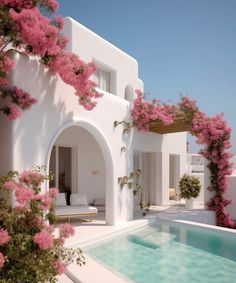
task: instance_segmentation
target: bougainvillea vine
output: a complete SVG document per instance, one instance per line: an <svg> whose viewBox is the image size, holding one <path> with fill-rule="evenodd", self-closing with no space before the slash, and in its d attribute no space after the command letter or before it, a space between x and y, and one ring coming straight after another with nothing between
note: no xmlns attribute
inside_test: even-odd
<svg viewBox="0 0 236 283"><path fill-rule="evenodd" d="M166 126L174 123L176 113L180 112L184 113L186 118L191 124L190 133L197 138L197 143L206 146L200 152L208 161L208 167L210 171L210 185L208 190L214 192L214 196L207 202L208 209L216 212L217 225L230 228L236 228L236 222L230 216L226 209L226 206L231 203L231 200L227 200L224 195L228 188L228 183L227 176L232 174L233 169L233 165L230 161L233 155L228 151L231 146L230 140L231 136L231 128L229 127L224 119L223 112L213 117L207 117L205 113L201 112L198 108L195 100L191 100L187 97L182 97L181 102L176 106L171 106L161 105L159 101L148 102L144 101L141 91L136 91L137 97L134 101L133 108L131 114L133 126L138 128L138 130L147 131L149 130L149 126L152 121L158 120L162 121Z"/></svg>
<svg viewBox="0 0 236 283"><path fill-rule="evenodd" d="M61 33L64 23L63 18L58 16L51 18L47 17L42 14L43 9L52 14L58 9L58 4L56 0L31 0L27 1L19 0L0 0L0 94L1 106L0 111L13 120L17 118L21 115L21 111L29 108L38 101L30 95L19 88L9 86L8 77L14 66L14 62L9 56L7 51L10 47L20 51L30 56L34 56L40 60L45 67L58 74L64 82L72 86L75 90L75 95L79 98L79 102L86 110L92 110L96 105L96 99L103 96L95 90L96 85L91 79L91 75L97 70L94 62L86 63L76 55L64 50L69 40Z"/></svg>

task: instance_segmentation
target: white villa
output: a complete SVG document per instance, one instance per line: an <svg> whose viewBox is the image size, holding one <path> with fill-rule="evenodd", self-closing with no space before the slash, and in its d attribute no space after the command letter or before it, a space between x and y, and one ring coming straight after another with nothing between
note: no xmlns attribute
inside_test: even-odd
<svg viewBox="0 0 236 283"><path fill-rule="evenodd" d="M64 31L70 39L69 50L78 55L86 61L94 61L98 66L96 78L98 85L98 90L104 94L93 111L87 111L78 104L78 98L73 94L74 90L63 82L59 77L53 75L43 68L39 62L15 51L10 51L17 63L11 76L12 84L19 86L38 99L38 103L29 111L24 113L21 118L13 122L1 117L4 122L0 124L1 141L0 152L1 159L0 174L4 175L11 169L21 171L30 168L34 165L46 165L47 169L54 173L55 179L51 185L59 187L61 191L69 191L73 193L85 193L90 204L96 199L105 199L106 223L112 225L131 220L138 201L127 187L120 189L118 182L118 177L129 176L135 169L142 169L141 182L144 189L145 201L153 205L165 205L169 203L169 188L177 188L180 176L186 172L186 133L164 134L142 133L132 128L129 133L123 133L122 125L114 126L114 121L129 121L130 110L136 89L143 89L143 84L139 77L138 62L133 58L72 19L67 17Z"/></svg>

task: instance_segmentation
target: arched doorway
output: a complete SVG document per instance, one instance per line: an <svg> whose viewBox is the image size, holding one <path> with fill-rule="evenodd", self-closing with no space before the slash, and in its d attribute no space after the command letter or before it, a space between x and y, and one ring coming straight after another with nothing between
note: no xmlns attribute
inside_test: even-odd
<svg viewBox="0 0 236 283"><path fill-rule="evenodd" d="M95 199L104 199L106 204L104 208L106 221L110 225L114 224L114 206L111 204L114 202L113 189L113 164L110 150L104 136L101 131L86 121L71 121L63 125L57 132L49 148L47 158L47 168L54 173L54 181L49 185L58 187L61 192L83 193L87 195L88 201L89 203L93 203Z"/></svg>

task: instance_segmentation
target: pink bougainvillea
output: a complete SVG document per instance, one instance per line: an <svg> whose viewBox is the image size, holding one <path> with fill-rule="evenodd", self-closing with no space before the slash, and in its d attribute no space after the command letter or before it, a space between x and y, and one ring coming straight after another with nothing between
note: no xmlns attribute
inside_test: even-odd
<svg viewBox="0 0 236 283"><path fill-rule="evenodd" d="M2 229L0 229L0 245L4 245L8 242L10 238L8 232L6 230Z"/></svg>
<svg viewBox="0 0 236 283"><path fill-rule="evenodd" d="M208 209L216 212L217 225L225 227L234 228L236 227L236 222L234 222L225 208L231 201L224 198L223 194L228 190L228 184L227 175L231 175L233 166L230 160L233 155L227 151L231 146L230 140L231 134L231 128L229 127L224 119L223 112L211 118L207 117L205 113L199 111L196 105L196 101L192 101L187 98L183 98L179 108L186 114L186 116L191 118L192 124L191 131L190 129L191 134L197 137L197 143L205 145L205 148L199 152L209 161L208 167L211 175L210 178L211 184L208 189L216 194L207 202Z"/></svg>
<svg viewBox="0 0 236 283"><path fill-rule="evenodd" d="M48 181L51 177L45 174L45 171L36 165L32 171L25 171L21 173L15 172L11 172L6 176L0 177L0 189L8 193L15 194L16 202L13 206L9 204L2 198L0 198L0 266L1 270L0 275L0 283L6 279L10 282L15 282L15 277L20 282L55 282L55 276L64 272L67 264L75 261L80 265L84 264L84 258L80 249L68 249L63 246L66 239L75 233L74 229L69 223L62 224L57 228L52 224L56 222L55 209L55 199L59 192L57 188L51 188L45 193L41 193L41 187L46 180Z"/></svg>
<svg viewBox="0 0 236 283"><path fill-rule="evenodd" d="M208 168L209 168L211 174L210 178L211 184L208 190L215 192L215 196L207 203L208 209L216 211L217 225L232 228L236 228L236 221L233 221L229 214L226 210L226 206L231 203L231 200L227 200L223 195L228 189L228 183L227 176L232 174L233 165L230 161L232 154L227 151L231 146L230 140L231 134L231 129L227 124L222 113L218 114L211 118L207 117L205 113L199 111L195 100L191 100L187 97L182 97L181 101L176 108L172 106L163 106L159 104L159 101L150 103L143 100L143 97L140 91L136 91L137 97L134 101L134 103L131 115L133 122L133 126L137 127L140 130L148 131L150 123L155 120L159 120L163 122L163 124L168 125L174 122L176 112L180 111L185 114L186 118L191 124L190 133L197 137L197 143L205 145L205 148L200 152L209 162Z"/></svg>
<svg viewBox="0 0 236 283"><path fill-rule="evenodd" d="M9 119L14 120L20 117L21 113L20 109L25 110L29 110L33 104L37 103L37 99L34 98L27 93L23 91L23 90L16 87L8 88L8 85L4 86L0 86L1 95L0 98L2 99L4 106L0 107L0 111L1 111L6 115L7 115ZM9 103L9 100L11 100L11 103Z"/></svg>
<svg viewBox="0 0 236 283"><path fill-rule="evenodd" d="M55 261L53 264L53 267L57 270L58 274L61 274L65 272L66 270L65 264L61 261L57 260L59 261Z"/></svg>
<svg viewBox="0 0 236 283"><path fill-rule="evenodd" d="M38 100L32 97L27 93L21 89L17 88L18 87L13 87L11 92L9 93L12 99L12 101L22 109L25 110L29 110L33 104L35 104L37 101Z"/></svg>
<svg viewBox="0 0 236 283"><path fill-rule="evenodd" d="M39 248L43 250L47 250L51 248L53 245L53 238L51 234L47 231L42 231L40 232L36 234L35 233L34 239L34 241L37 245L38 243Z"/></svg>
<svg viewBox="0 0 236 283"><path fill-rule="evenodd" d="M56 188L50 188L49 190L49 194L51 198L56 198L59 194L59 190Z"/></svg>
<svg viewBox="0 0 236 283"><path fill-rule="evenodd" d="M17 188L15 193L16 199L17 200L19 204L23 204L29 202L32 198L34 194L32 190L33 189L27 188L23 188L25 187L18 186L18 188Z"/></svg>
<svg viewBox="0 0 236 283"><path fill-rule="evenodd" d="M29 186L32 184L33 186L37 186L41 185L41 184L44 180L44 175L42 173L31 171L26 171L26 170L22 172L19 177L19 181Z"/></svg>
<svg viewBox="0 0 236 283"><path fill-rule="evenodd" d="M138 130L144 131L148 131L149 130L149 126L152 121L159 120L163 122L163 124L168 125L172 124L174 122L175 114L175 106L165 105L161 104L159 100L153 100L152 103L144 101L144 99L143 95L140 90L136 90L136 93L137 97L134 101L133 110L132 108L131 114L133 125L134 126L138 128Z"/></svg>
<svg viewBox="0 0 236 283"><path fill-rule="evenodd" d="M10 104L7 106L1 107L0 110L9 117L10 120L14 120L20 117L21 116L21 112L20 112L18 107L14 104Z"/></svg>
<svg viewBox="0 0 236 283"><path fill-rule="evenodd" d="M35 7L37 5L42 6L48 9L50 11L55 13L58 8L58 4L56 0L0 0L0 5L4 5L10 8L14 8L15 10L19 12L23 9L31 9Z"/></svg>
<svg viewBox="0 0 236 283"><path fill-rule="evenodd" d="M95 90L96 85L91 79L92 74L96 71L96 67L94 63L86 63L76 55L64 50L68 42L68 38L63 35L62 30L64 23L63 17L58 16L54 17L47 17L42 14L42 10L46 10L53 13L58 9L58 4L56 0L0 0L0 15L1 19L0 26L0 98L3 102L0 111L12 120L19 118L21 114L21 110L29 110L33 104L35 104L37 100L24 91L18 88L9 86L8 79L8 75L12 70L14 63L4 50L11 42L11 46L31 56L35 56L42 62L45 67L50 69L53 73L58 73L62 80L73 87L80 104L87 110L92 110L96 105L96 99L103 96ZM45 9L38 9L42 7Z"/></svg>
<svg viewBox="0 0 236 283"><path fill-rule="evenodd" d="M0 268L2 268L3 267L5 262L5 258L3 254L0 252Z"/></svg>
<svg viewBox="0 0 236 283"><path fill-rule="evenodd" d="M64 82L74 87L76 91L75 95L79 97L80 104L84 106L84 109L91 110L95 107L96 103L91 99L98 98L102 96L102 94L98 93L95 89L96 84L88 78L96 71L96 66L93 62L89 63L86 63L80 59L77 55L70 53L64 50L60 55L55 57L54 60L49 61L49 67L52 72L58 73Z"/></svg>
<svg viewBox="0 0 236 283"><path fill-rule="evenodd" d="M63 224L62 223L59 227L59 229L60 237L65 238L67 238L74 235L75 234L75 230L74 227L67 223Z"/></svg>
<svg viewBox="0 0 236 283"><path fill-rule="evenodd" d="M18 34L21 39L22 43L27 45L26 52L30 54L42 56L49 55L56 55L60 53L65 47L65 45L58 45L60 36L59 38L60 31L57 27L52 25L50 19L42 15L36 7L32 9L22 9L21 12L17 12L13 9L10 9L9 13L10 17L16 26ZM60 41L63 42L67 41Z"/></svg>
<svg viewBox="0 0 236 283"><path fill-rule="evenodd" d="M8 190L15 190L18 186L17 182L10 180L11 181L6 181L3 185L3 189Z"/></svg>
<svg viewBox="0 0 236 283"><path fill-rule="evenodd" d="M39 201L40 203L40 208L44 210L48 210L50 207L52 203L52 198L49 193L46 193L42 195L37 195L35 196L35 200Z"/></svg>

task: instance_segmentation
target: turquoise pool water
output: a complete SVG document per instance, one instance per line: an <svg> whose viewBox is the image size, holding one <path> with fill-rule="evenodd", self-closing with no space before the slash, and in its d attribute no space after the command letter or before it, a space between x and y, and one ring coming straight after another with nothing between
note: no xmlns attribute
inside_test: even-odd
<svg viewBox="0 0 236 283"><path fill-rule="evenodd" d="M88 254L112 270L121 274L131 281L139 283L236 283L236 236L228 236L224 237L206 232L195 230L190 230L167 225L163 225L152 224L106 241L102 243L91 246L85 249Z"/></svg>

